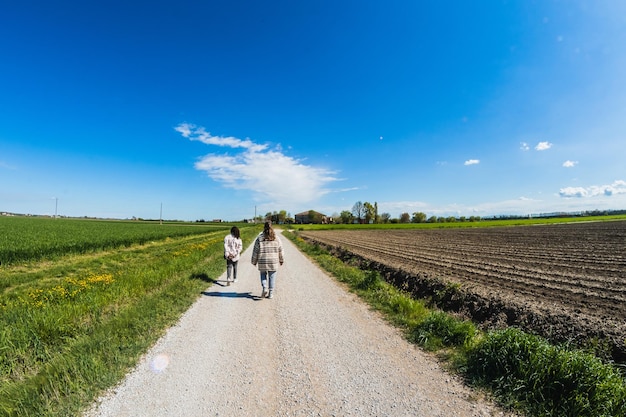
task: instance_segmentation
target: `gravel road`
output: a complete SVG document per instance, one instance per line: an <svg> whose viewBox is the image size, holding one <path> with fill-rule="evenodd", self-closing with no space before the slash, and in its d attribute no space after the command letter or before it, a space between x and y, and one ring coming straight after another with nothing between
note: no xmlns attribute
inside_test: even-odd
<svg viewBox="0 0 626 417"><path fill-rule="evenodd" d="M442 369L434 359L405 341L397 330L387 324L356 297L312 263L286 238L281 238L285 251L285 263L278 273L274 299L260 299L261 288L257 270L250 264L251 246L245 251L239 264L239 282L226 287L225 275L203 293L201 297L145 356L123 382L97 401L84 417L125 416L364 416L509 416L486 402Z"/></svg>

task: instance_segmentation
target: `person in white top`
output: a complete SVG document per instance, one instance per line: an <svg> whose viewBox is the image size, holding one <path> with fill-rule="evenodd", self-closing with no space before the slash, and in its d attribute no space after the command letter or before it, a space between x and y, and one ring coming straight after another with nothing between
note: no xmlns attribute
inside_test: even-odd
<svg viewBox="0 0 626 417"><path fill-rule="evenodd" d="M232 226L230 232L224 239L224 257L227 263L227 285L231 285L231 282L237 282L237 267L242 249L242 241L240 237L240 231L236 226Z"/></svg>

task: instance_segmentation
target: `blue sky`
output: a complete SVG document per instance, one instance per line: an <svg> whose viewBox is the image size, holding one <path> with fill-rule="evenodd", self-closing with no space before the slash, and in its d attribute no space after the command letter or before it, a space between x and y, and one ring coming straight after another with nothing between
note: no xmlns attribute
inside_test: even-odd
<svg viewBox="0 0 626 417"><path fill-rule="evenodd" d="M356 201L378 203L379 210L397 218L403 212L442 216L480 216L626 208L626 3L619 1L307 1L26 1L0 3L0 211L40 214L123 218L207 219L237 220L282 210L294 214L312 209L331 215L351 209Z"/></svg>

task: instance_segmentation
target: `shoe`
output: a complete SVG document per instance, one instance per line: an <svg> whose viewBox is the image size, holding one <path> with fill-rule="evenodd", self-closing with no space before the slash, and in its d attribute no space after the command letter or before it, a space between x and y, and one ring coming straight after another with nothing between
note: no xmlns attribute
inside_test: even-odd
<svg viewBox="0 0 626 417"><path fill-rule="evenodd" d="M268 300L269 299L273 298L273 292L274 291L270 290L268 295L267 296Z"/></svg>
<svg viewBox="0 0 626 417"><path fill-rule="evenodd" d="M236 278L232 281L235 283L237 283L238 280Z"/></svg>
<svg viewBox="0 0 626 417"><path fill-rule="evenodd" d="M231 285L231 281L227 281L227 286L230 286Z"/></svg>
<svg viewBox="0 0 626 417"><path fill-rule="evenodd" d="M265 298L268 293L267 289L265 288L263 288L261 296L261 298Z"/></svg>

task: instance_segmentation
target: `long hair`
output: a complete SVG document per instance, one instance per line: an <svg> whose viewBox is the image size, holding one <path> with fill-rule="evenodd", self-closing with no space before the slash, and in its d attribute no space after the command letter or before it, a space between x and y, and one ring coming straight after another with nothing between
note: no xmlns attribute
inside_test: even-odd
<svg viewBox="0 0 626 417"><path fill-rule="evenodd" d="M263 231L264 239L272 241L276 239L275 233L271 226L271 222L265 222Z"/></svg>
<svg viewBox="0 0 626 417"><path fill-rule="evenodd" d="M232 235L236 238L240 238L240 231L237 226L233 226L230 231L231 235Z"/></svg>

